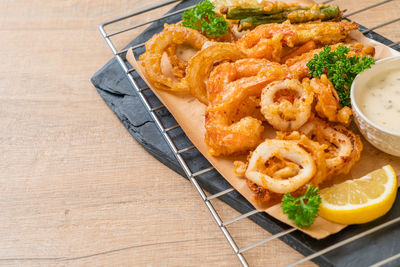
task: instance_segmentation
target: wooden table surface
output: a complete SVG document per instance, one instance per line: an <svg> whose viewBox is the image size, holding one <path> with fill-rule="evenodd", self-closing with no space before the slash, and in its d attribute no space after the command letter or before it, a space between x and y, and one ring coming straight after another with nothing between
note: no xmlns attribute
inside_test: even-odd
<svg viewBox="0 0 400 267"><path fill-rule="evenodd" d="M80 265L135 266L239 266L239 262L190 183L154 159L134 140L97 93L89 79L112 55L96 27L103 21L161 1L116 0L76 0L42 1L4 0L0 2L0 59L0 179L0 265L8 266L33 265L49 266ZM303 257L280 240L276 240L245 253L250 264L257 266L278 266ZM367 26L373 26L399 16L400 0L396 0L351 18ZM250 220L242 220L228 228L241 248L270 235ZM351 12L379 1L334 1ZM400 23L377 30L382 34L396 41L400 40ZM224 220L239 214L217 199L214 204ZM134 37L135 32L129 32L120 41L122 45ZM314 266L311 262L302 266Z"/></svg>

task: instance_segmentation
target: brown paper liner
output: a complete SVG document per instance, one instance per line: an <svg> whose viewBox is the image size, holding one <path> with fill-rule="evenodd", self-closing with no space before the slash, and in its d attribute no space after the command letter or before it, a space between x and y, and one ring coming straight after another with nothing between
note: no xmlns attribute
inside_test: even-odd
<svg viewBox="0 0 400 267"><path fill-rule="evenodd" d="M169 110L191 141L197 148L219 172L225 179L259 211L263 211L275 218L291 226L296 227L282 211L279 203L269 207L254 201L253 194L247 186L245 179L236 175L233 171L233 161L238 159L233 157L217 157L211 156L208 152L208 148L204 141L205 132L204 123L204 115L206 106L201 103L191 95L187 94L176 94L169 92L156 89L146 78L142 66L135 59L132 49L127 52L127 59L149 86L155 94ZM380 151L375 148L363 138L364 149L361 155L361 160L355 165L350 173L346 175L346 179L358 178L370 172L387 164L391 164L396 173L400 173L400 158L391 156ZM338 232L347 226L325 220L321 217L317 217L313 225L309 228L298 228L302 231L314 238L321 239ZM374 46L376 50L375 58L376 60L396 55L400 55L400 53L380 43L365 37L358 31L354 31L351 35L352 38L366 45ZM268 136L276 134L273 128L266 129ZM342 181L344 177L337 177L332 181L337 182ZM357 132L357 129L353 129Z"/></svg>

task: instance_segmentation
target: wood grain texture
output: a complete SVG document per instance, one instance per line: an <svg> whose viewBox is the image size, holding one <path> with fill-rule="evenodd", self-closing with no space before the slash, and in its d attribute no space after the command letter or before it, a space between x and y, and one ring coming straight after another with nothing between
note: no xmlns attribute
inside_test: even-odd
<svg viewBox="0 0 400 267"><path fill-rule="evenodd" d="M86 265L126 266L238 266L239 262L190 183L151 157L129 134L99 96L88 79L112 56L96 27L103 21L162 1L158 0L139 1L135 0L88 0L40 1L0 0L0 48L0 122L0 205L1 211L0 237L0 265L5 266L68 266ZM257 266L277 266L300 259L301 255L279 240L277 240L245 253L250 264ZM270 235L251 221L243 220L228 228L241 248ZM353 19L367 26L372 26L395 18L400 8L400 1L396 0L371 11L356 15ZM396 41L400 40L399 22L376 31ZM216 199L214 204L224 220L239 215L233 209ZM350 12L377 1L341 1L334 1ZM116 42L123 47L139 30L121 35ZM154 12L115 26L119 27L158 16ZM302 266L314 266L311 262ZM160 13L167 11L166 6Z"/></svg>

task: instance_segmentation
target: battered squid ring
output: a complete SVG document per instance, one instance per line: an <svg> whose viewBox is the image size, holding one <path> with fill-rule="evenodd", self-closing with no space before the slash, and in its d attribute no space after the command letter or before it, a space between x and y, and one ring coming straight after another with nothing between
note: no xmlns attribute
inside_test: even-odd
<svg viewBox="0 0 400 267"><path fill-rule="evenodd" d="M310 139L304 135L301 135L298 131L294 131L289 134L287 133L277 132L278 138L284 140L293 140L298 144L312 156L315 162L316 166L316 172L312 179L311 179L309 183L317 186L331 178L331 177L328 173L328 169L327 167L325 154L324 150L328 147L324 145Z"/></svg>
<svg viewBox="0 0 400 267"><path fill-rule="evenodd" d="M271 139L273 140L267 140L262 143L252 152L247 169L245 173L245 177L257 184L275 193L284 194L288 192L294 192L312 179L316 171L316 168L314 160L311 155L302 148L294 141ZM271 158L278 155L297 164L301 167L296 175L287 179L275 179L259 171L259 166L264 164Z"/></svg>
<svg viewBox="0 0 400 267"><path fill-rule="evenodd" d="M165 76L162 71L161 62L163 53L172 45L187 44L198 50L200 50L204 44L209 40L199 32L195 30L186 27L175 25L170 25L164 24L164 30L158 34L154 35L145 45L146 51L141 57L147 78L151 81L156 88L169 91L182 92L189 90L186 80L177 81Z"/></svg>
<svg viewBox="0 0 400 267"><path fill-rule="evenodd" d="M306 123L311 114L311 105L313 101L313 94L308 87L303 87L298 80L294 79L288 80L278 81L271 83L263 89L261 97L261 111L269 123L276 129L283 131L291 131L296 130ZM294 91L298 94L293 96L293 94L277 96L279 92L290 93Z"/></svg>
<svg viewBox="0 0 400 267"><path fill-rule="evenodd" d="M350 155L346 160L339 170L335 170L339 174L345 174L349 173L351 169L354 165L360 158L363 147L363 145L360 136L354 133L353 132L342 125L336 125L332 127L335 131L340 133L346 136L350 139L353 146L353 149Z"/></svg>
<svg viewBox="0 0 400 267"><path fill-rule="evenodd" d="M179 58L176 53L177 47L177 45L171 45L165 50L170 62L170 63L172 67L171 72L175 77L175 78L180 79L184 78L186 74L186 69L188 64L189 63Z"/></svg>
<svg viewBox="0 0 400 267"><path fill-rule="evenodd" d="M214 67L214 63L217 61L228 60L233 61L241 59L246 56L237 48L235 44L229 43L216 43L209 46L205 48L200 51L190 59L187 67L185 81L187 81L190 91L200 102L207 105L209 101L208 100L206 84L206 81Z"/></svg>
<svg viewBox="0 0 400 267"><path fill-rule="evenodd" d="M359 160L362 149L362 143L360 137L341 125L337 125L332 127L324 121L315 118L300 128L300 132L304 134L311 139L320 143L329 145L325 148L326 164L328 169L329 175L346 174L350 171L351 167Z"/></svg>

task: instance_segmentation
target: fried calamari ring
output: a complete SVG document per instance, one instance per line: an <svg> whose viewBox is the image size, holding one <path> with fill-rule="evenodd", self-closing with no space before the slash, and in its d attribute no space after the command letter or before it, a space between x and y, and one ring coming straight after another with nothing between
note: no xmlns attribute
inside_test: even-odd
<svg viewBox="0 0 400 267"><path fill-rule="evenodd" d="M168 57L171 65L172 67L171 72L175 77L176 78L180 80L180 79L184 78L186 74L187 62L179 58L176 53L177 49L177 45L174 44L167 47L167 49L165 50Z"/></svg>
<svg viewBox="0 0 400 267"><path fill-rule="evenodd" d="M325 144L327 147L325 151L326 162L329 174L330 175L347 174L355 163L359 160L362 149L362 143L360 137L341 125L330 126L329 124L319 119L315 118L308 122L302 127L300 128L300 132L304 134L311 139L321 144Z"/></svg>
<svg viewBox="0 0 400 267"><path fill-rule="evenodd" d="M303 87L298 80L292 79L288 80L278 81L271 83L263 89L261 100L261 111L269 123L276 129L283 131L289 131L298 129L308 120L311 114L311 105L313 101L313 93L307 87Z"/></svg>
<svg viewBox="0 0 400 267"><path fill-rule="evenodd" d="M284 140L293 140L313 157L316 165L316 172L312 178L309 183L317 186L322 183L326 181L332 177L328 173L328 171L325 154L325 150L328 146L317 142L310 139L304 135L301 135L298 131L294 131L289 134L288 133L278 132L277 133L278 138Z"/></svg>
<svg viewBox="0 0 400 267"><path fill-rule="evenodd" d="M158 34L155 35L145 43L146 51L141 57L147 78L149 79L156 88L169 91L175 91L177 92L188 91L188 84L184 81L176 81L164 75L162 71L161 64L162 55L170 45L187 44L200 51L202 47L208 40L207 38L197 31L189 28L176 25L170 25L164 24L164 30Z"/></svg>
<svg viewBox="0 0 400 267"><path fill-rule="evenodd" d="M214 67L214 63L218 61L227 60L233 61L244 58L245 56L236 46L235 44L227 43L216 43L209 46L200 51L194 56L189 60L188 66L186 72L186 76L185 81L187 81L191 93L201 102L205 104L208 104L206 81Z"/></svg>
<svg viewBox="0 0 400 267"><path fill-rule="evenodd" d="M304 79L302 85L308 87L313 91L317 101L315 106L315 110L319 117L328 119L328 121L342 123L346 125L350 124L352 112L351 108L347 107L342 107L339 103L340 99L332 83L328 79L325 74L321 75L320 79L316 78L310 79Z"/></svg>
<svg viewBox="0 0 400 267"><path fill-rule="evenodd" d="M267 189L257 184L246 178L245 178L247 185L252 193L253 193L253 197L254 201L261 203L267 203L271 201L272 200L278 200L283 196L280 194L278 194L271 192ZM248 162L236 161L234 161L234 173L240 176L244 176L245 172L247 168Z"/></svg>
<svg viewBox="0 0 400 267"><path fill-rule="evenodd" d="M266 140L255 149L251 155L247 169L245 173L245 177L255 183L275 193L284 194L288 192L293 192L295 191L310 181L314 175L316 171L315 163L311 155L307 152L295 142L286 140ZM260 171L264 168L267 161L274 157L283 158L287 161L290 161L300 166L298 173L292 177L285 179L280 179L274 178Z"/></svg>
<svg viewBox="0 0 400 267"><path fill-rule="evenodd" d="M345 161L344 165L342 165L340 169L336 170L336 174L345 174L349 173L351 169L357 161L359 161L363 147L363 145L360 136L354 133L353 132L342 125L334 125L332 128L337 132L338 132L344 135L350 139L353 147L352 151L350 155Z"/></svg>
<svg viewBox="0 0 400 267"><path fill-rule="evenodd" d="M247 185L249 188L253 193L253 197L256 202L263 203L267 203L271 201L278 200L280 200L282 196L282 194L280 194L274 193L263 187L258 185L250 180L246 178L246 181Z"/></svg>

